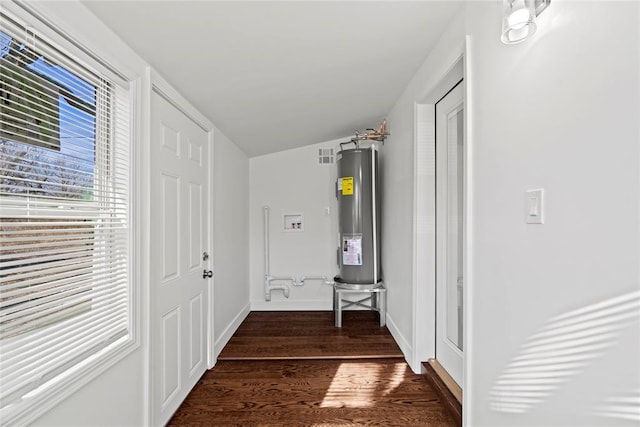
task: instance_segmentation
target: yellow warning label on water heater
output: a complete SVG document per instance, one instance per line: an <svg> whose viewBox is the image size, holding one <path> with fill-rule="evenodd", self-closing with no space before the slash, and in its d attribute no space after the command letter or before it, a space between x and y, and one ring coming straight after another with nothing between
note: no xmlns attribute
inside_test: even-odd
<svg viewBox="0 0 640 427"><path fill-rule="evenodd" d="M341 182L342 180L342 195L353 195L354 191L353 182L353 177L342 177Z"/></svg>

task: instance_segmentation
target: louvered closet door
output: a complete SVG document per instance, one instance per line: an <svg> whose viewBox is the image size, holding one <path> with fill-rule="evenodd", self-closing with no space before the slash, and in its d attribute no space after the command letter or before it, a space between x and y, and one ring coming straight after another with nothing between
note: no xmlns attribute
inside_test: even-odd
<svg viewBox="0 0 640 427"><path fill-rule="evenodd" d="M208 251L209 240L208 213L208 133L154 91L152 97L151 152L151 265L151 375L152 425L164 425L186 396L206 369L208 279L203 279L203 269L209 269L209 260L203 260L203 252Z"/></svg>

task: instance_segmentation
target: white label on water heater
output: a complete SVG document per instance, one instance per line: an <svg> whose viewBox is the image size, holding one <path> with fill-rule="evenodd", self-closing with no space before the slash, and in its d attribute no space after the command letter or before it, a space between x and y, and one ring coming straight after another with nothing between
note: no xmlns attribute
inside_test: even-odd
<svg viewBox="0 0 640 427"><path fill-rule="evenodd" d="M343 241L343 265L353 265L358 266L362 265L362 235L356 236L344 236Z"/></svg>

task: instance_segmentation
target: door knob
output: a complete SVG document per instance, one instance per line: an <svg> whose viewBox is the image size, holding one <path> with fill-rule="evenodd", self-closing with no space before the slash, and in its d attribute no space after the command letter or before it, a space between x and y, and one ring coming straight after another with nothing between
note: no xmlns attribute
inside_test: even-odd
<svg viewBox="0 0 640 427"><path fill-rule="evenodd" d="M213 276L213 271L204 269L206 270L203 270L203 279L212 278Z"/></svg>

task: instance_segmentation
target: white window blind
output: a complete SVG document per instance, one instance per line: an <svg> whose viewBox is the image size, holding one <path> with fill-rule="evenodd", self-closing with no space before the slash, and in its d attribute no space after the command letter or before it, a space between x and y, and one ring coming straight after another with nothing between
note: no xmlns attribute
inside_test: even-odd
<svg viewBox="0 0 640 427"><path fill-rule="evenodd" d="M60 377L115 350L131 336L129 260L129 146L130 98L128 89L111 81L98 71L90 68L9 15L2 13L0 17L0 359L0 419L6 422L16 421L33 407L35 395Z"/></svg>

